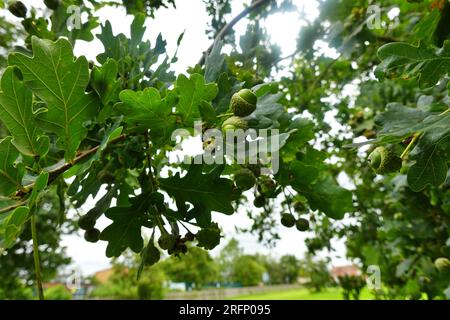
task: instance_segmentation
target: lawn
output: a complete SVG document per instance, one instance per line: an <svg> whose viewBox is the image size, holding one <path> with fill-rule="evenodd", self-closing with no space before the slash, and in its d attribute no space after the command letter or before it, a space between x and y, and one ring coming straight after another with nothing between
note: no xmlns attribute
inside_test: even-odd
<svg viewBox="0 0 450 320"><path fill-rule="evenodd" d="M312 292L304 288L297 289L275 292L271 292L251 295L239 296L230 298L236 300L342 300L342 296L340 288L331 288L319 293ZM365 300L372 300L372 294L366 289L361 292L360 299Z"/></svg>

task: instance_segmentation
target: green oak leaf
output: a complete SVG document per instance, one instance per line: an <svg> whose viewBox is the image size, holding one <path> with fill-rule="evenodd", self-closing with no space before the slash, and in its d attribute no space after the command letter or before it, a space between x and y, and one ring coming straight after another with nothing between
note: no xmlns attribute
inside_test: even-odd
<svg viewBox="0 0 450 320"><path fill-rule="evenodd" d="M107 106L111 103L117 102L118 100L121 84L119 80L117 80L118 68L118 63L113 59L107 59L105 63L101 66L95 66L92 71L91 78L91 82L92 86L99 96L103 105L103 106Z"/></svg>
<svg viewBox="0 0 450 320"><path fill-rule="evenodd" d="M442 48L437 48L422 42L417 46L411 44L398 42L386 44L378 50L378 56L382 61L375 71L376 75L380 77L386 75L397 78L397 77L408 79L418 77L420 86L423 87L430 87L436 84L441 78L447 74L450 67L450 41L445 41Z"/></svg>
<svg viewBox="0 0 450 320"><path fill-rule="evenodd" d="M335 219L342 219L346 212L351 212L353 207L352 200L352 194L350 191L343 188L338 185L333 178L329 176L321 177L313 184L305 189L299 188L293 184L293 188L305 195L311 207L319 210L326 214L329 217Z"/></svg>
<svg viewBox="0 0 450 320"><path fill-rule="evenodd" d="M231 202L237 199L237 195L233 188L233 183L230 179L221 178L220 175L223 170L223 166L219 166L207 173L203 175L203 165L193 165L190 166L187 174L182 178L178 172L175 176L165 179L159 179L160 187L177 200L177 205L183 205L187 202L195 206L205 208L210 211L215 211L227 214L234 214L234 209ZM178 210L182 210L179 206Z"/></svg>
<svg viewBox="0 0 450 320"><path fill-rule="evenodd" d="M282 94L267 94L258 98L257 105L256 109L250 116L246 117L251 128L262 129L266 129L279 128L280 126L279 118L285 113L285 108L277 101L281 98Z"/></svg>
<svg viewBox="0 0 450 320"><path fill-rule="evenodd" d="M318 178L319 174L319 170L315 167L311 165L308 165L302 162L298 161L293 161L290 165L290 169L291 177L292 181L291 182L292 187L299 189L304 188L311 184Z"/></svg>
<svg viewBox="0 0 450 320"><path fill-rule="evenodd" d="M49 138L41 135L43 134L37 127L35 121L36 114L33 110L32 99L32 92L20 81L15 73L14 67L8 67L5 71L1 79L0 106L0 120L6 126L13 138L12 143L21 153L27 156L42 156L47 153L49 146Z"/></svg>
<svg viewBox="0 0 450 320"><path fill-rule="evenodd" d="M15 192L18 189L22 187L21 183L23 177L25 173L25 168L21 163L14 165L15 162L19 156L19 152L14 147L11 142L12 138L8 137L0 140L0 195L8 196Z"/></svg>
<svg viewBox="0 0 450 320"><path fill-rule="evenodd" d="M144 194L137 197L130 199L131 206L127 207L116 207L108 209L105 213L106 217L114 221L100 234L100 239L108 242L106 253L107 257L116 257L120 256L122 252L128 248L137 253L141 252L143 248L143 239L141 233L141 228L145 220L145 212L148 206L146 197Z"/></svg>
<svg viewBox="0 0 450 320"><path fill-rule="evenodd" d="M415 26L413 30L413 35L416 39L421 40L427 40L425 41L431 40L434 34L436 28L439 23L441 16L440 10L436 8L430 12L422 19Z"/></svg>
<svg viewBox="0 0 450 320"><path fill-rule="evenodd" d="M87 161L79 163L75 165L64 173L64 177L67 179L75 175L81 175L86 173L92 167L94 162L99 161L101 156L111 141L119 137L122 133L123 127L119 126L123 118L120 118L113 124L107 129L98 148L97 152L93 156L89 157Z"/></svg>
<svg viewBox="0 0 450 320"><path fill-rule="evenodd" d="M220 244L221 234L219 227L217 223L212 223L209 227L201 229L198 233L197 232L196 238L198 241L198 246L204 248L208 250L212 250Z"/></svg>
<svg viewBox="0 0 450 320"><path fill-rule="evenodd" d="M103 26L102 24L102 30L101 34L98 34L97 37L102 43L104 47L105 51L97 56L97 61L102 64L106 62L109 57L117 61L121 60L125 56L126 46L128 44L128 40L125 35L121 34L114 36L111 23L107 20Z"/></svg>
<svg viewBox="0 0 450 320"><path fill-rule="evenodd" d="M195 120L200 118L199 106L204 102L210 102L217 96L218 88L215 83L206 84L203 76L199 74L192 74L190 78L188 78L184 75L179 76L176 82L176 87L179 93L179 101L176 110L182 115L184 124L187 126L192 126Z"/></svg>
<svg viewBox="0 0 450 320"><path fill-rule="evenodd" d="M215 42L213 48L211 52L206 59L205 66L205 80L208 82L212 82L216 81L220 74L224 64L225 60L225 55L220 52L222 52L223 42L224 41L220 40Z"/></svg>
<svg viewBox="0 0 450 320"><path fill-rule="evenodd" d="M170 115L171 109L166 100L161 98L161 96L158 90L154 88L147 88L142 91L123 90L120 94L120 99L122 103L117 104L116 108L118 112L124 116L124 121L129 124L136 126L140 126L151 130L150 134L156 137L161 136L167 136L172 131L175 121L175 117Z"/></svg>
<svg viewBox="0 0 450 320"><path fill-rule="evenodd" d="M6 249L11 247L15 242L17 238L22 232L24 223L27 221L29 214L29 207L18 207L13 211L6 216L5 218L0 220L0 226L1 224L0 233L0 247Z"/></svg>
<svg viewBox="0 0 450 320"><path fill-rule="evenodd" d="M420 139L417 145L411 153L410 155L412 160L416 161L409 169L407 175L408 186L414 191L417 192L423 189L427 185L439 186L443 184L447 178L448 166L448 161L450 153L450 131L447 125L447 131L436 130L432 130L424 134Z"/></svg>
<svg viewBox="0 0 450 320"><path fill-rule="evenodd" d="M86 58L81 57L74 60L72 46L65 38L54 42L33 37L32 41L33 57L18 53L12 53L9 57L9 64L18 66L22 73L24 82L32 91L38 97L45 102L47 106L46 110L37 115L37 121L43 130L54 133L59 137L58 143L65 151L65 160L72 160L75 156L80 143L87 133L84 123L94 118L98 109L98 101L95 94L86 94L85 90L89 82L89 70Z"/></svg>
<svg viewBox="0 0 450 320"><path fill-rule="evenodd" d="M442 130L449 127L450 123L450 114L440 114L425 112L419 109L410 108L396 103L388 105L387 111L376 117L375 121L377 125L381 127L379 134L381 141L388 141L397 138L402 138L418 132L424 132L430 130L438 129L440 133Z"/></svg>

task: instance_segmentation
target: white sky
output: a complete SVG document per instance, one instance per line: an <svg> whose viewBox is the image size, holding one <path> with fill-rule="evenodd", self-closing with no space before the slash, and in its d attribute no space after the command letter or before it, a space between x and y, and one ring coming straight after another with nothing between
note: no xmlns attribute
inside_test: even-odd
<svg viewBox="0 0 450 320"><path fill-rule="evenodd" d="M206 13L202 0L179 1L177 3L177 9L162 9L157 12L154 20L149 19L146 24L147 30L145 38L154 42L159 32L167 42L169 56L175 52L177 38L185 30L184 39L179 49L178 62L172 68L177 74L186 72L187 67L195 65L201 56L202 52L208 48L212 41L207 38L205 31L209 18ZM279 231L281 238L274 249L269 249L258 243L257 238L247 234L236 235L235 226L243 227L250 226L250 221L242 210L231 216L215 213L213 215L213 220L218 222L227 238L222 239L221 245L212 251L213 255L217 253L222 245L226 243L231 237L236 237L244 248L245 252L270 254L276 257L286 254L293 254L301 258L307 249L304 243L307 234L298 232L295 228L291 229L280 227ZM318 13L316 2L311 0L297 0L298 6L305 13L296 12L283 14L279 13L272 15L264 22L273 43L278 44L282 50L282 56L288 55L295 51L297 37L301 26L305 24L305 18L312 21ZM106 241L93 244L85 241L81 234L64 237L62 245L66 246L68 255L73 259L74 263L73 267L78 268L86 275L109 267L109 259L105 257ZM128 36L132 17L125 15L125 10L108 7L97 12L101 22L110 20L115 33L123 33ZM89 59L95 61L96 55L102 52L103 48L99 40L95 40L91 42L79 42L75 49L75 55L85 55ZM237 39L245 30L247 21L243 20L235 27ZM234 1L233 8L233 17L242 10L244 1ZM334 245L338 255L344 256L346 246L340 241ZM104 228L111 222L103 217L97 222L97 227ZM336 255L332 258L334 264L346 264L345 259ZM94 203L91 198L80 212L87 212ZM22 0L27 5L42 5L30 0Z"/></svg>

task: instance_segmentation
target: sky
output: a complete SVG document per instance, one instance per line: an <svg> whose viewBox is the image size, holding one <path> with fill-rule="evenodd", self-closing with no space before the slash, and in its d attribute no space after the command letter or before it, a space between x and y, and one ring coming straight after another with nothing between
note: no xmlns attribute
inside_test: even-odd
<svg viewBox="0 0 450 320"><path fill-rule="evenodd" d="M167 50L170 56L175 52L177 39L181 33L185 32L184 38L179 49L178 60L172 68L177 74L186 73L187 68L194 65L200 59L202 52L210 46L211 41L204 32L209 20L202 0L191 0L187 1L177 1L177 9L161 9L157 11L155 19L149 19L146 24L147 31L144 37L153 43L160 32L167 43ZM247 218L245 210L241 210L230 217L219 213L213 213L213 220L218 222L222 228L225 236L220 246L212 251L212 255L216 255L224 244L233 237L239 240L246 253L257 253L270 254L275 257L279 257L285 254L293 254L301 258L306 251L304 241L309 233L301 233L294 228L290 229L282 227L278 230L281 238L274 248L268 248L259 243L257 237L247 234L236 234L235 226L246 227L251 226L251 221ZM313 20L318 13L316 1L311 0L299 0L294 1L299 8L299 12L279 13L272 15L262 23L267 29L272 42L278 44L282 51L282 56L287 56L294 52L296 47L296 41L300 28L306 24L305 19ZM67 253L73 260L72 268L79 270L82 274L87 275L109 267L111 261L105 256L106 242L99 242L94 244L86 242L80 235L65 236L61 244L67 248ZM126 16L125 11L117 8L106 7L96 13L101 22L110 20L114 33L123 33L129 36L129 28L132 20L132 16ZM94 61L97 54L103 52L103 47L98 39L91 42L79 41L75 48L75 56L84 55L89 59ZM344 257L345 253L345 246L343 241L333 243L336 251L332 258L333 265L342 265L347 263ZM232 17L237 15L243 8L244 1L234 0ZM235 28L237 38L245 32L247 22L243 19ZM90 199L78 212L85 213L95 204L95 199ZM103 216L97 223L97 227L102 229L111 222ZM27 5L37 5L35 0L22 0ZM71 215L77 214L71 211ZM250 194L249 199L253 200Z"/></svg>

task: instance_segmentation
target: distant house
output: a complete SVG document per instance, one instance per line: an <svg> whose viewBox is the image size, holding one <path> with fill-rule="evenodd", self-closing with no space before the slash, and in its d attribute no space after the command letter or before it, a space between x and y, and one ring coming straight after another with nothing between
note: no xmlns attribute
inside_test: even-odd
<svg viewBox="0 0 450 320"><path fill-rule="evenodd" d="M114 271L112 268L110 268L108 269L102 270L95 273L93 277L97 283L103 284L107 282L112 275L113 275Z"/></svg>
<svg viewBox="0 0 450 320"><path fill-rule="evenodd" d="M350 276L360 276L362 273L360 269L355 265L348 265L344 266L338 266L332 267L330 273L333 279L337 281L338 277L347 275Z"/></svg>

